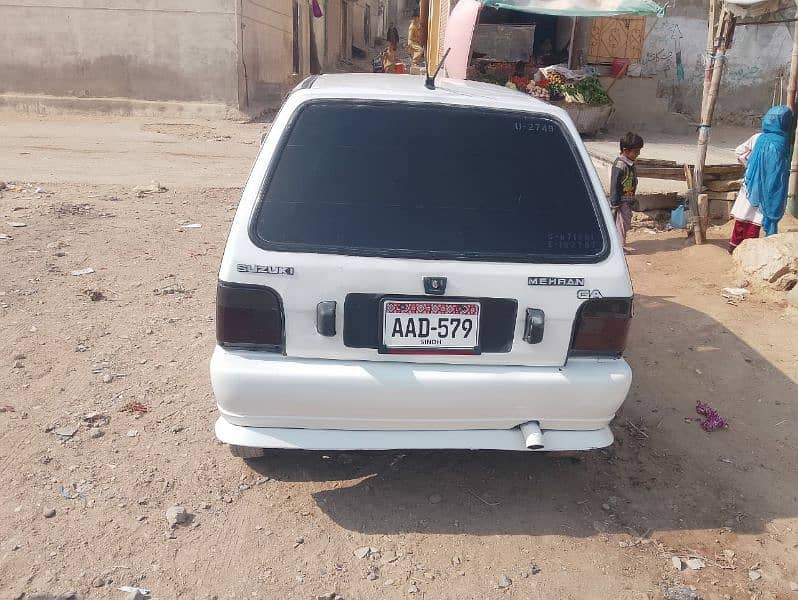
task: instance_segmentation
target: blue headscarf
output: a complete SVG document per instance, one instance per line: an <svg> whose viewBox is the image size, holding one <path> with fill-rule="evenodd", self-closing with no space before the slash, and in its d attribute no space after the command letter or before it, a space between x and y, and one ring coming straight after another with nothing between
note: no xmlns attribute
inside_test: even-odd
<svg viewBox="0 0 798 600"><path fill-rule="evenodd" d="M789 148L790 130L792 123L792 113L787 106L775 106L766 113L762 122L762 132L755 144L745 174L745 183L750 204L759 209L763 216L762 225L766 235L777 234L778 223L785 212L789 174Z"/></svg>

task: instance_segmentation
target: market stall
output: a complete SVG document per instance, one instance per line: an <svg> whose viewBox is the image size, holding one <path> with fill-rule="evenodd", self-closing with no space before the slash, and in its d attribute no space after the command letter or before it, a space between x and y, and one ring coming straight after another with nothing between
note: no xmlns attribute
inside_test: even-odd
<svg viewBox="0 0 798 600"><path fill-rule="evenodd" d="M597 78L585 70L573 71L561 65L538 67L528 62L509 62L478 59L469 67L466 79L497 84L528 94L533 97L559 106L567 110L581 135L592 136L605 127L614 110L610 98Z"/></svg>
<svg viewBox="0 0 798 600"><path fill-rule="evenodd" d="M575 67L572 46L577 17L627 15L661 16L665 9L649 0L460 0L449 15L441 46L450 51L443 68L444 74L450 78L475 80L506 86L540 99L560 105L570 114L582 135L593 135L605 126L613 112L612 101L591 66ZM437 44L435 32L431 30L428 44Z"/></svg>

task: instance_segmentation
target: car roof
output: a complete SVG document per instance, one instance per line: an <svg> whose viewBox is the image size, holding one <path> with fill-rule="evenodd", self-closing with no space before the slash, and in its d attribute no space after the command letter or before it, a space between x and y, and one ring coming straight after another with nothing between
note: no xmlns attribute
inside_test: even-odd
<svg viewBox="0 0 798 600"><path fill-rule="evenodd" d="M520 92L497 85L465 80L457 80L440 77L436 79L435 90L429 90L424 86L424 76L360 73L321 75L307 80L296 89L296 94L313 98L338 98L358 100L387 100L413 102L519 110L554 116L563 119L567 119L565 111L559 108Z"/></svg>

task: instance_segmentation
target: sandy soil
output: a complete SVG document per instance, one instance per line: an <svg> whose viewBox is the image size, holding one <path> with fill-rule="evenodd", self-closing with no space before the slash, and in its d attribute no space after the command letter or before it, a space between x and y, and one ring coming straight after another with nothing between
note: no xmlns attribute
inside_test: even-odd
<svg viewBox="0 0 798 600"><path fill-rule="evenodd" d="M248 463L233 458L211 433L216 414L208 378L208 360L214 344L214 297L216 272L237 198L264 124L29 119L0 114L0 177L17 187L0 193L0 232L13 238L0 240L0 500L0 598L121 598L120 584L150 588L153 598L313 598L334 591L346 599L399 598L652 599L674 585L693 585L705 599L796 599L788 583L798 581L798 413L798 314L779 295L757 291L736 306L726 302L719 291L737 280L722 244L728 230L712 230L710 245L688 246L682 234L633 231L629 260L637 295L637 311L627 356L636 374L633 391L614 424L617 441L610 449L575 456L456 452L357 454L281 453ZM707 435L695 421L695 400L709 402L729 420L730 429ZM195 515L191 522L170 530L165 512L175 504ZM705 568L676 571L671 557L703 557ZM154 178L169 190L137 197L133 188ZM367 545L380 553L360 559L353 552ZM93 274L71 275L90 266ZM512 582L499 590L503 575Z"/></svg>

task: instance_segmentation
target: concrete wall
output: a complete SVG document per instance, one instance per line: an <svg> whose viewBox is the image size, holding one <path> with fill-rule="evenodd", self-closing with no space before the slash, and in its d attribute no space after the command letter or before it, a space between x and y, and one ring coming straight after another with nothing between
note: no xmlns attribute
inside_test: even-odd
<svg viewBox="0 0 798 600"><path fill-rule="evenodd" d="M357 0L349 3L350 9L352 45L360 49L365 50L374 46L377 39L384 35L381 22L383 17L378 0ZM366 26L367 25L365 16L367 11L369 11L370 17L368 23L368 33Z"/></svg>
<svg viewBox="0 0 798 600"><path fill-rule="evenodd" d="M236 27L236 0L27 0L23 2L0 0L0 92L89 97L123 97L137 99L219 102L234 106L238 104Z"/></svg>
<svg viewBox="0 0 798 600"><path fill-rule="evenodd" d="M653 27L644 47L642 62L642 75L657 79L659 95L668 100L672 110L687 114L697 120L699 116L705 64L707 21L707 5L699 0L677 0L668 10L668 17L648 21L648 28ZM779 75L784 75L785 95L792 43L792 25L779 25L743 26L736 28L733 46L730 50L716 112L719 121L747 125L754 124L771 105L774 83ZM677 67L677 54L680 50L684 76L681 80Z"/></svg>
<svg viewBox="0 0 798 600"><path fill-rule="evenodd" d="M247 103L246 108L278 102L285 93L302 75L302 65L309 59L306 45L302 45L302 12L307 10L307 2L301 1L297 3L299 21L297 25L299 36L299 68L294 78L294 54L293 47L294 29L292 0L241 0L240 6L242 26L242 54L245 71L245 83Z"/></svg>
<svg viewBox="0 0 798 600"><path fill-rule="evenodd" d="M323 54L324 58L322 66L325 71L332 71L341 57L342 46L341 41L341 21L343 13L343 4L342 0L325 0L322 5L324 12L324 47Z"/></svg>

